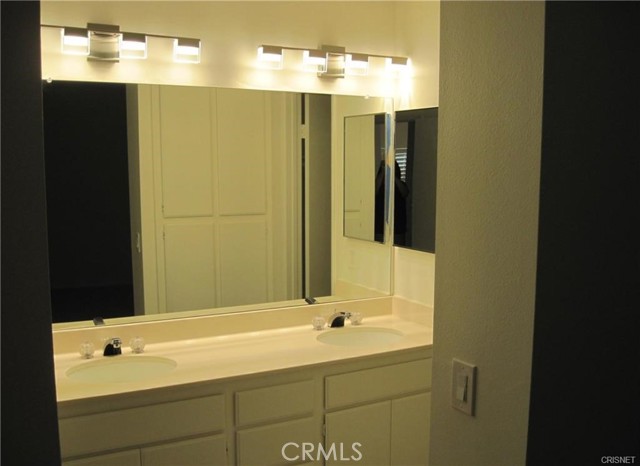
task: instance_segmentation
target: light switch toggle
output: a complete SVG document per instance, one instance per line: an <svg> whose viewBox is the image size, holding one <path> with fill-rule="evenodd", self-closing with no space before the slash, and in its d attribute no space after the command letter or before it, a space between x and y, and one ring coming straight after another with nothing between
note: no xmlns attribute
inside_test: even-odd
<svg viewBox="0 0 640 466"><path fill-rule="evenodd" d="M465 402L467 397L467 392L468 376L462 373L458 373L457 376L456 394L456 398L458 401Z"/></svg>
<svg viewBox="0 0 640 466"><path fill-rule="evenodd" d="M452 383L452 406L466 414L472 416L474 415L475 403L476 366L453 358Z"/></svg>

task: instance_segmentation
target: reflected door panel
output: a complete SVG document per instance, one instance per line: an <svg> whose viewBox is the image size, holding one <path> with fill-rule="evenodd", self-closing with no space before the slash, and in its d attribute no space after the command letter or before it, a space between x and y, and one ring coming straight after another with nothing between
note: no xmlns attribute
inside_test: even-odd
<svg viewBox="0 0 640 466"><path fill-rule="evenodd" d="M288 97L282 93L225 89L171 88L162 85L159 89L155 117L160 121L160 133L152 137L163 142L159 151L153 152L163 170L155 172L155 185L160 184L162 189L156 199L145 205L153 205L156 213L154 227L160 240L157 261L158 310L145 308L145 314L252 304L291 299L296 296L285 294L276 296L275 290L287 291L288 274L275 273L274 264L295 263L287 258L291 254L300 254L282 243L269 240L269 235L279 235L293 227L274 220L276 189L281 189L282 173L271 168L273 137L267 137L273 126L279 127L278 135L286 137L286 123L271 119L271 100L279 101ZM182 121L177 116L185 105L193 107L191 114ZM289 156L285 173L293 173L294 158ZM149 287L145 285L145 293L153 292ZM151 249L143 243L142 250Z"/></svg>
<svg viewBox="0 0 640 466"><path fill-rule="evenodd" d="M162 189L163 214L165 218L182 217L209 216L213 214L212 191L211 128L210 119L209 90L205 88L164 86L159 89L158 104L160 129L157 133L160 144L162 175L161 177Z"/></svg>

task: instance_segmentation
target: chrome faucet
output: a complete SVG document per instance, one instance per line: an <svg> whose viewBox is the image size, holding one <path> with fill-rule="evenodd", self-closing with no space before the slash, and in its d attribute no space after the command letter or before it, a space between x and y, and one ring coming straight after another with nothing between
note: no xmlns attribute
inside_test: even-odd
<svg viewBox="0 0 640 466"><path fill-rule="evenodd" d="M116 356L121 354L122 340L118 337L113 337L106 340L104 347L103 356Z"/></svg>
<svg viewBox="0 0 640 466"><path fill-rule="evenodd" d="M344 327L345 319L351 318L351 312L340 311L335 313L328 318L328 324L330 328Z"/></svg>

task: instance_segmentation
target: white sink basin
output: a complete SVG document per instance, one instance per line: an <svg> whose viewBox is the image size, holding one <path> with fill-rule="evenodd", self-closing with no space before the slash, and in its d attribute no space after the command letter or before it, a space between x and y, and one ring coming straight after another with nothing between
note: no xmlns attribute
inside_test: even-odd
<svg viewBox="0 0 640 466"><path fill-rule="evenodd" d="M105 357L75 366L67 370L66 375L71 379L77 381L91 383L107 383L130 382L139 381L159 376L171 372L176 368L177 364L174 360L162 357L141 355L132 355L130 356L121 356Z"/></svg>
<svg viewBox="0 0 640 466"><path fill-rule="evenodd" d="M369 346L391 344L403 338L404 334L398 330L385 328L373 327L344 327L327 330L321 333L317 336L317 340L323 343L340 346Z"/></svg>

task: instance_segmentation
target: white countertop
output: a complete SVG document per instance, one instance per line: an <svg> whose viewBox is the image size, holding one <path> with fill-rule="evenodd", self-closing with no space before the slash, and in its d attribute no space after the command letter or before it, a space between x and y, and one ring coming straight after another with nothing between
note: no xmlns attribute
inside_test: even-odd
<svg viewBox="0 0 640 466"><path fill-rule="evenodd" d="M141 381L116 383L89 383L76 381L67 377L66 372L71 368L81 364L88 364L103 357L98 350L92 360L82 360L78 353L55 354L55 376L58 402L65 402L196 383L221 381L226 379L335 362L399 351L431 347L433 339L432 327L405 320L393 314L367 318L359 328L374 327L392 328L403 333L404 337L394 343L362 346L340 346L323 343L316 339L321 332L336 331L340 329L330 329L315 331L308 325L241 333L173 342L147 344L144 355L168 357L178 364L172 372ZM135 358L124 341L123 354L117 358Z"/></svg>

